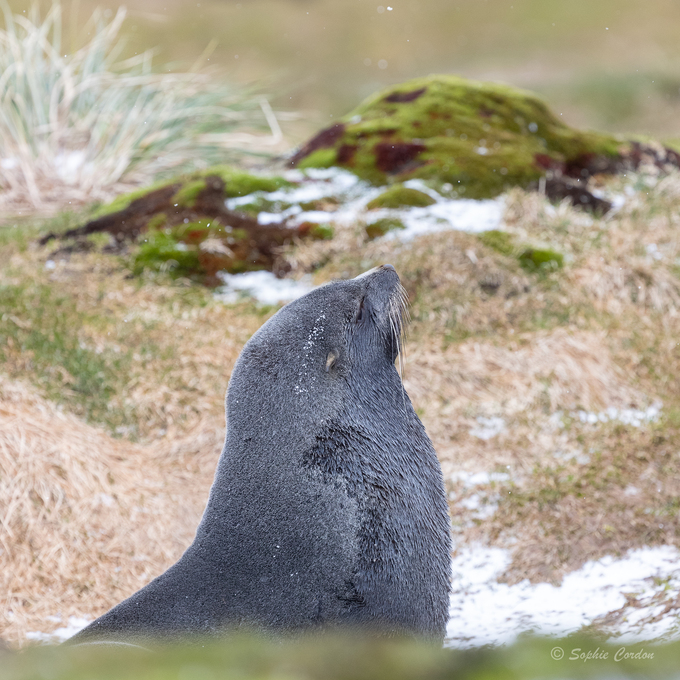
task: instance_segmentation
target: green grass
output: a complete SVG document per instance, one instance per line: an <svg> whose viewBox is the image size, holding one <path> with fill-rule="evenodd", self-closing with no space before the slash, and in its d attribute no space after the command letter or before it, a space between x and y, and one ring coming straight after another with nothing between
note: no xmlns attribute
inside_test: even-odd
<svg viewBox="0 0 680 680"><path fill-rule="evenodd" d="M120 389L131 361L131 351L123 347L119 353L107 349L99 353L80 337L83 326L89 319L78 311L73 300L54 293L48 285L40 284L34 286L0 285L0 363L11 376L24 379L37 385L49 398L90 421L104 423L113 429L124 421L123 414L109 410L110 397Z"/></svg>

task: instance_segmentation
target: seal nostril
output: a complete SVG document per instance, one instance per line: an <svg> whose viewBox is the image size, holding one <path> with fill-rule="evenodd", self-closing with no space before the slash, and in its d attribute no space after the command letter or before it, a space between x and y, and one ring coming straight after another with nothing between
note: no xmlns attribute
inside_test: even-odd
<svg viewBox="0 0 680 680"><path fill-rule="evenodd" d="M384 264L380 267L383 269L391 270L392 271L396 272L396 271L395 267L391 264Z"/></svg>

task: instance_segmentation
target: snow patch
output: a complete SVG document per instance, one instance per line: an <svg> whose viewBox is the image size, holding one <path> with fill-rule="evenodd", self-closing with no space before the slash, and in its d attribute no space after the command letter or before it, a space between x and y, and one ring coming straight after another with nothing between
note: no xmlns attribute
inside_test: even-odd
<svg viewBox="0 0 680 680"><path fill-rule="evenodd" d="M306 222L320 223L331 222L339 227L352 227L358 222L366 221L370 223L385 217L399 218L404 224L406 229L390 231L384 238L408 241L420 235L448 230L458 230L476 233L501 228L505 202L502 197L491 200L447 199L420 180L409 180L403 185L419 190L434 199L435 203L429 206L392 209L367 210L366 206L373 199L385 191L389 187L373 187L347 171L332 168L290 172L285 174L286 179L301 183L297 187L268 192L256 192L247 196L228 199L226 204L229 209L236 209L258 198L290 205L279 213L259 212L257 221L262 224L275 224L287 219L292 226ZM339 201L339 205L335 211L303 210L299 204L330 197Z"/></svg>
<svg viewBox="0 0 680 680"><path fill-rule="evenodd" d="M510 552L504 549L473 546L462 549L452 562L453 590L450 602L450 618L447 629L446 646L464 648L486 645L510 644L522 633L556 636L568 635L610 613L626 606L628 593L651 598L668 586L658 581L670 575L680 583L680 553L675 547L667 546L634 550L622 559L607 557L586 563L582 568L567 575L559 587L547 583L531 584L527 579L515 585L499 583L498 578L510 564ZM642 620L652 615L659 605L657 600L651 607L643 610L633 609L620 627L606 630L611 636L624 636L627 641L642 641L677 634L677 615L669 616L650 627L641 625Z"/></svg>
<svg viewBox="0 0 680 680"><path fill-rule="evenodd" d="M26 632L26 639L43 643L61 643L73 636L92 622L92 620L74 616L70 616L66 625L55 630L51 633L37 632ZM48 616L47 620L53 622L57 622L61 621L61 616Z"/></svg>
<svg viewBox="0 0 680 680"><path fill-rule="evenodd" d="M310 277L304 277L299 281L288 279L279 279L272 273L268 271L256 271L240 274L229 274L225 272L217 273L224 285L216 291L216 298L230 304L236 302L248 294L262 304L275 305L281 302L288 302L296 299L310 292L314 287Z"/></svg>
<svg viewBox="0 0 680 680"><path fill-rule="evenodd" d="M614 407L608 407L604 412L590 412L583 410L579 410L571 415L577 418L584 424L593 424L612 422L618 422L636 427L641 427L643 423L656 422L659 418L661 413L662 403L656 402L644 410L640 410L632 408L618 409Z"/></svg>
<svg viewBox="0 0 680 680"><path fill-rule="evenodd" d="M505 430L505 420L499 417L486 417L480 416L476 418L478 426L470 429L468 434L484 440L488 440L498 435Z"/></svg>
<svg viewBox="0 0 680 680"><path fill-rule="evenodd" d="M468 488L476 486L489 484L492 482L504 482L509 480L511 476L507 473L495 472L481 472L471 473L464 471L459 471L452 476L452 481L459 481L463 482L464 486Z"/></svg>

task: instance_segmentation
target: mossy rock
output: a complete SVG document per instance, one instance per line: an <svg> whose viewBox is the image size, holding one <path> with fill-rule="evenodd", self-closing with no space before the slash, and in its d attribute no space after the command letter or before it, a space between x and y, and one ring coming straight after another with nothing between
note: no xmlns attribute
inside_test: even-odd
<svg viewBox="0 0 680 680"><path fill-rule="evenodd" d="M233 274L255 271L268 268L268 261L252 251L248 231L242 228L223 226L216 219L201 219L196 221L148 230L143 238L132 251L131 268L134 275L139 275L145 270L168 272L173 278L184 277L211 285L219 284L218 272L223 271Z"/></svg>
<svg viewBox="0 0 680 680"><path fill-rule="evenodd" d="M148 269L159 271L167 271L172 275L178 277L192 277L201 271L198 248L194 245L190 246L176 240L173 235L162 231L150 231L138 248L132 259L132 270L135 275L139 275L143 270Z"/></svg>
<svg viewBox="0 0 680 680"><path fill-rule="evenodd" d="M366 208L370 210L382 208L397 209L405 207L426 207L436 202L432 197L421 191L398 184L391 187L368 203Z"/></svg>
<svg viewBox="0 0 680 680"><path fill-rule="evenodd" d="M154 184L150 186L117 196L112 202L101 207L93 214L93 219L123 210L129 206L132 202L160 189L176 185L173 201L179 208L193 208L196 201L200 194L205 191L207 178L217 176L224 182L224 193L225 199L249 195L256 192L271 192L294 185L280 176L264 176L254 175L230 166L218 165L199 171Z"/></svg>
<svg viewBox="0 0 680 680"><path fill-rule="evenodd" d="M567 126L536 95L499 84L477 82L450 75L433 75L393 86L369 98L335 124L319 133L292 157L291 164L301 168L338 166L350 170L369 182L382 184L416 178L451 184L460 196L472 198L494 197L511 186L527 187L549 173L561 173L570 177L584 177L593 172L611 169L621 156L623 143L611 135L576 130Z"/></svg>
<svg viewBox="0 0 680 680"><path fill-rule="evenodd" d="M382 218L365 226L365 233L370 241L383 236L390 231L405 228L405 226L402 221L396 218Z"/></svg>

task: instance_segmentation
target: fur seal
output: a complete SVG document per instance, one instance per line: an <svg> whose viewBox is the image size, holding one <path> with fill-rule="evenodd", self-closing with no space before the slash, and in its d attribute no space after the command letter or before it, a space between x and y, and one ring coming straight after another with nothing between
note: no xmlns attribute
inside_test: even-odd
<svg viewBox="0 0 680 680"><path fill-rule="evenodd" d="M406 296L393 265L382 265L354 279L330 282L282 308L251 337L235 364L226 396L227 434L207 505L193 542L175 565L77 634L71 643L101 640L136 642L152 639L218 635L238 627L274 634L316 628L358 628L388 635L406 634L441 641L444 637L449 605L450 529L441 470L434 449L405 392L395 362L400 351Z"/></svg>

